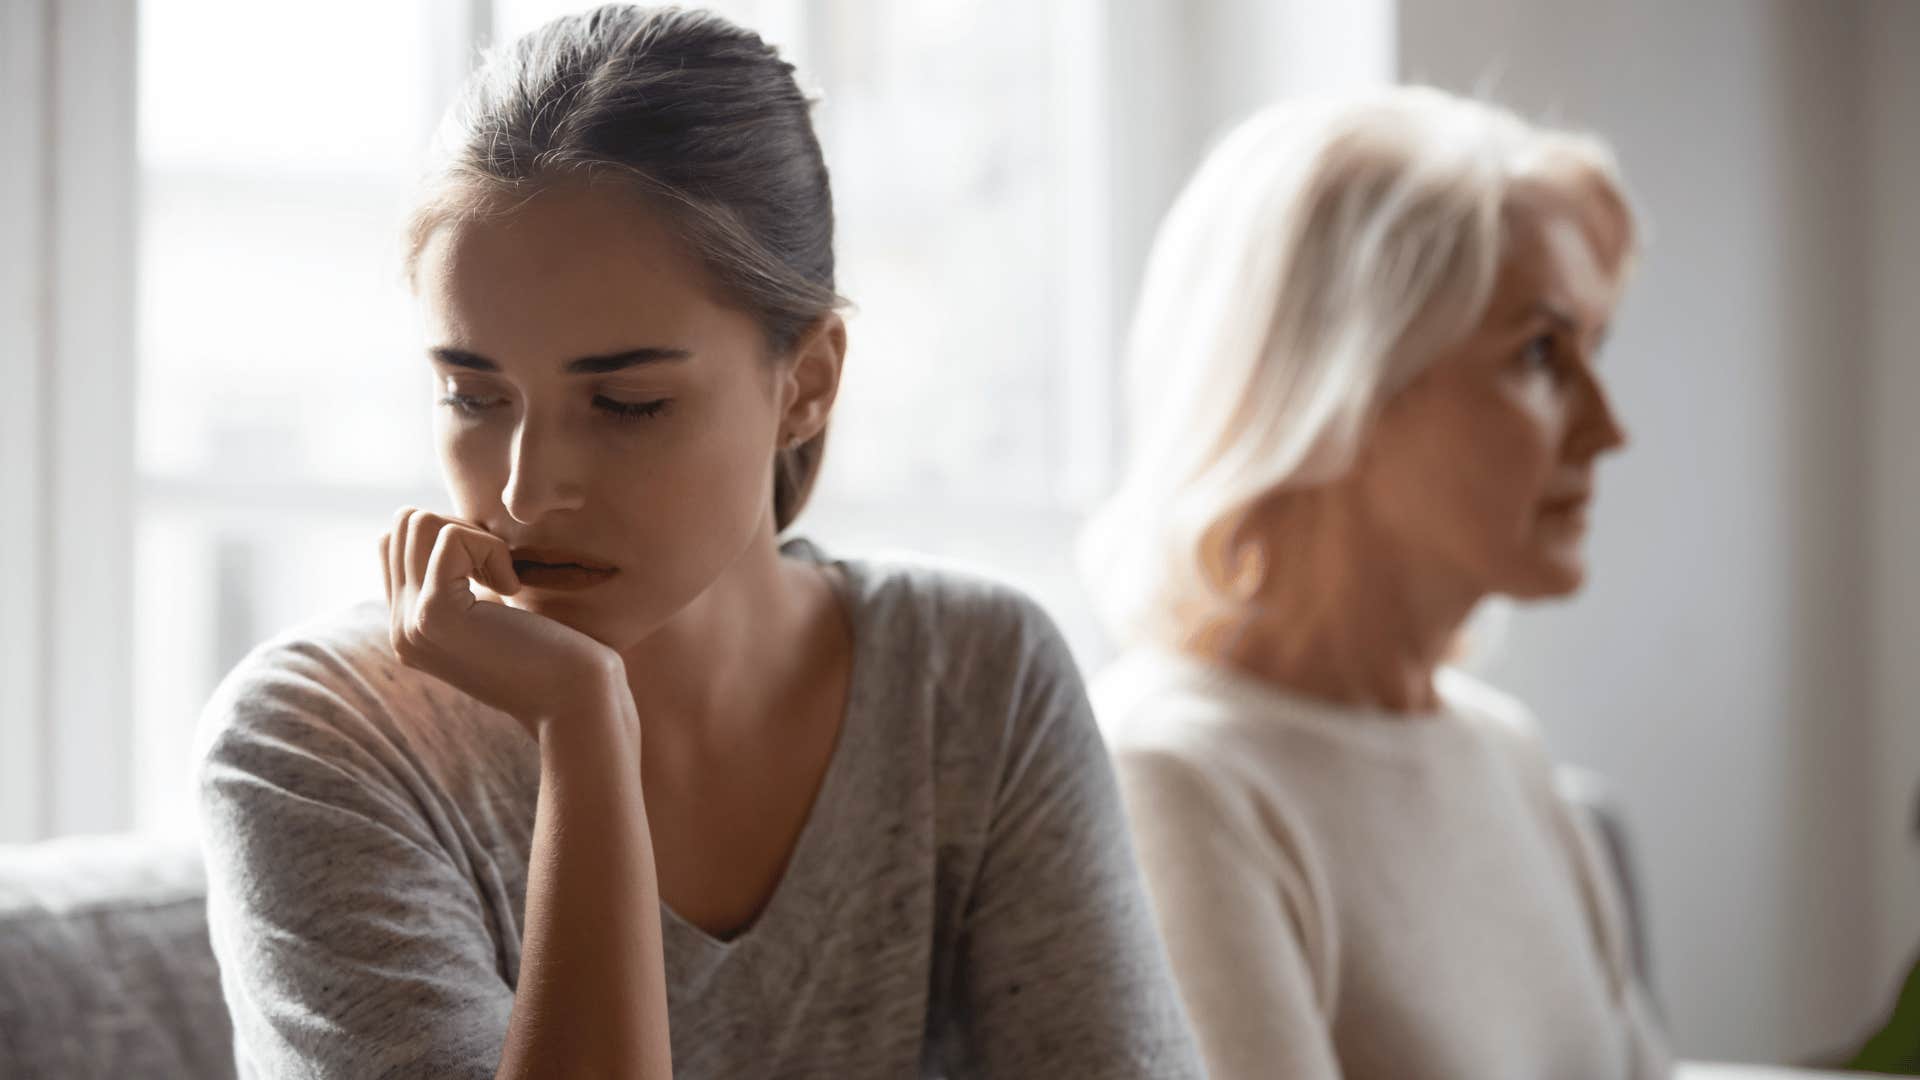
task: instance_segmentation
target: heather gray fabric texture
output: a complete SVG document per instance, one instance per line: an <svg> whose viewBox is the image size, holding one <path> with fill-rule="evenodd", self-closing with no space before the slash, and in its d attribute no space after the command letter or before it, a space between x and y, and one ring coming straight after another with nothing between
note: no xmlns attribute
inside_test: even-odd
<svg viewBox="0 0 1920 1080"><path fill-rule="evenodd" d="M204 918L204 888L198 853L193 847L137 836L69 838L37 844L0 847L0 1076L13 1080L102 1080L138 1077L153 1080L222 1080L233 1075L230 1028Z"/></svg>
<svg viewBox="0 0 1920 1080"><path fill-rule="evenodd" d="M901 564L840 561L855 634L848 712L821 789L781 881L758 920L742 935L717 941L668 910L632 912L663 921L676 1077L1191 1077L1203 1074L1134 864L1115 783L1071 656L1045 614L1018 594L970 578ZM226 680L203 716L198 779L209 876L209 913L243 1075L339 1077L491 1077L502 1046L517 980L539 752L512 720L393 659L383 607L368 603L256 649ZM789 544L789 555L822 558L810 545Z"/></svg>

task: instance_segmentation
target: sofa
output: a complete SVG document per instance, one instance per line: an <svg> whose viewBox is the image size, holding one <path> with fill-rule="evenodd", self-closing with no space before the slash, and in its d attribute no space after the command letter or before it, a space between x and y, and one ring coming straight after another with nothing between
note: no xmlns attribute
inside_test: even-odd
<svg viewBox="0 0 1920 1080"><path fill-rule="evenodd" d="M235 1076L230 1033L205 919L205 874L193 842L123 836L67 838L26 845L0 846L0 1078L10 1080L226 1080ZM1624 888L1636 958L1646 961L1641 907L1621 818L1598 778L1577 769L1562 770L1561 790L1596 823Z"/></svg>
<svg viewBox="0 0 1920 1080"><path fill-rule="evenodd" d="M0 1076L12 1080L225 1080L234 1076L230 1022L223 1003L205 915L205 876L193 843L129 836L68 838L27 845L0 846Z"/></svg>

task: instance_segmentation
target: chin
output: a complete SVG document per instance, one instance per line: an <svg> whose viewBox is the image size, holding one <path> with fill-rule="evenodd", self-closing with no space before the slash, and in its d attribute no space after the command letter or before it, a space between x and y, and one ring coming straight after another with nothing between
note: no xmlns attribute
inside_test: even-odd
<svg viewBox="0 0 1920 1080"><path fill-rule="evenodd" d="M1518 600L1549 600L1569 597L1579 592L1585 584L1587 572L1584 560L1577 557L1569 558L1536 559L1518 573L1511 575L1505 587L1496 591Z"/></svg>
<svg viewBox="0 0 1920 1080"><path fill-rule="evenodd" d="M548 618L567 626L617 651L623 652L644 639L654 626L640 624L630 610L589 600L577 594L536 594L524 592L506 600L509 606Z"/></svg>

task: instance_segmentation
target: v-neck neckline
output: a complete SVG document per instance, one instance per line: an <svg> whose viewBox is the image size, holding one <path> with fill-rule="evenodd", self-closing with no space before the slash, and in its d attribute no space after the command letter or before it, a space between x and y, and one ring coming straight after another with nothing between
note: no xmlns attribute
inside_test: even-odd
<svg viewBox="0 0 1920 1080"><path fill-rule="evenodd" d="M830 558L808 539L794 538L781 545L782 554L807 558L828 571L834 593L845 610L850 630L851 648L846 699L831 755L807 814L775 886L754 918L733 934L721 938L674 910L664 898L659 901L662 919L707 953L725 957L772 933L766 928L783 920L790 895L802 887L797 883L811 868L810 852L822 842L815 837L831 825L825 820L835 812L845 780L842 775L854 767L846 760L854 756L859 743L855 726L868 709L864 708L864 676L869 652L865 614L863 610L865 583L858 567L847 561Z"/></svg>

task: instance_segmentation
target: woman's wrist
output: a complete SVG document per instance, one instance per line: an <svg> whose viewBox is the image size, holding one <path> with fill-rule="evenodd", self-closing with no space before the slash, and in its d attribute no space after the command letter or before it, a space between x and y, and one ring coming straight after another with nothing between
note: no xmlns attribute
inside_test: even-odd
<svg viewBox="0 0 1920 1080"><path fill-rule="evenodd" d="M566 682L567 692L550 701L548 707L530 721L544 756L580 757L584 760L621 761L637 767L640 744L638 713L619 656L609 651L611 659Z"/></svg>

